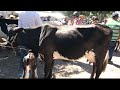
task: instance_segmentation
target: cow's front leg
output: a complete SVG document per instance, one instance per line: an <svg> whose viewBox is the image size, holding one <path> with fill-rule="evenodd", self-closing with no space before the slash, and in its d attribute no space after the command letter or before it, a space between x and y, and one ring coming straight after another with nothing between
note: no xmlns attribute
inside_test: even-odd
<svg viewBox="0 0 120 90"><path fill-rule="evenodd" d="M53 55L52 54L48 54L47 56L46 54L44 60L45 58L45 64L44 71L45 75L44 78L47 79L51 79L52 77L52 70L54 62L53 59Z"/></svg>

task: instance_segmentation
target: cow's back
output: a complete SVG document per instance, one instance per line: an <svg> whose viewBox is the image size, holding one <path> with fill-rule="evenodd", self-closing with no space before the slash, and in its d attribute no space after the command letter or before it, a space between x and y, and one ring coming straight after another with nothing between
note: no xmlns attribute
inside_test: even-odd
<svg viewBox="0 0 120 90"><path fill-rule="evenodd" d="M55 39L56 51L57 51L62 55L65 57L69 57L67 58L71 59L75 58L76 59L85 54L85 51L90 50L94 48L97 48L98 47L107 41L109 41L108 38L112 36L106 35L105 35L104 31L99 29L100 28L94 27L82 27L78 26L80 27L77 26L76 28L73 28L69 30L67 28L66 32L64 28L64 30L62 29L63 30L58 30L55 35Z"/></svg>

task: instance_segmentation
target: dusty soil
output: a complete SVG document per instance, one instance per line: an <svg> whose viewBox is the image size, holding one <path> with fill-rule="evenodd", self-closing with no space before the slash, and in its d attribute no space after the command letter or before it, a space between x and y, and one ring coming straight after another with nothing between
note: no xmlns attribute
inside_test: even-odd
<svg viewBox="0 0 120 90"><path fill-rule="evenodd" d="M58 79L64 78L65 79L80 79L84 78L85 79L89 79L90 75L90 74L92 71L92 63L91 66L88 62L87 63L85 58L82 58L77 60L71 61L63 61L60 59L55 59L53 70L53 72L54 76ZM19 55L15 56L15 53L14 55L13 50L10 50L2 48L2 50L0 47L0 78L3 79L3 78L6 79L18 79L19 77L17 75L22 72L20 71L18 71L18 63ZM120 52L116 52L118 53L115 53L112 60L113 62L113 64L108 64L106 68L105 72L102 73L100 77L101 78L107 78L107 79L111 78L115 79L120 78ZM39 78L43 78L44 74L43 68L44 66L44 62L39 62L38 60L38 76ZM57 57L57 54L56 55Z"/></svg>

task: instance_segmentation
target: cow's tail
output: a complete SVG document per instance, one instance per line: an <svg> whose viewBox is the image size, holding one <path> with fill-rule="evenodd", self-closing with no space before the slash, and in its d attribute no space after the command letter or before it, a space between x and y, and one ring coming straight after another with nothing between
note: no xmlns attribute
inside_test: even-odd
<svg viewBox="0 0 120 90"><path fill-rule="evenodd" d="M102 67L103 72L104 72L108 63L109 55L109 51L107 51L104 61Z"/></svg>

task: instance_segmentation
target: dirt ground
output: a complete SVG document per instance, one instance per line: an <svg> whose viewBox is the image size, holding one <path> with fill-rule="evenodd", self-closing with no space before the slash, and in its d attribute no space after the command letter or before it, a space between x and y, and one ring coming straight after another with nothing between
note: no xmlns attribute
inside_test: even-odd
<svg viewBox="0 0 120 90"><path fill-rule="evenodd" d="M59 59L55 60L53 69L53 73L57 80L58 79L89 79L90 75L90 74L92 71L92 64L91 66L88 62L87 63L85 58L82 58L77 60L71 61L63 61ZM22 72L20 71L18 71L18 58L19 60L18 56L15 56L15 53L14 55L13 50L10 50L2 48L2 50L0 47L0 78L3 79L16 79L20 78L18 76L18 74ZM113 78L111 79L116 79L120 78L120 52L116 52L118 53L115 53L112 60L113 62L113 64L108 64L106 68L105 72L102 73L100 77L102 79L108 79ZM44 74L43 67L44 66L44 62L39 62L38 60L38 75L39 79L43 79Z"/></svg>

